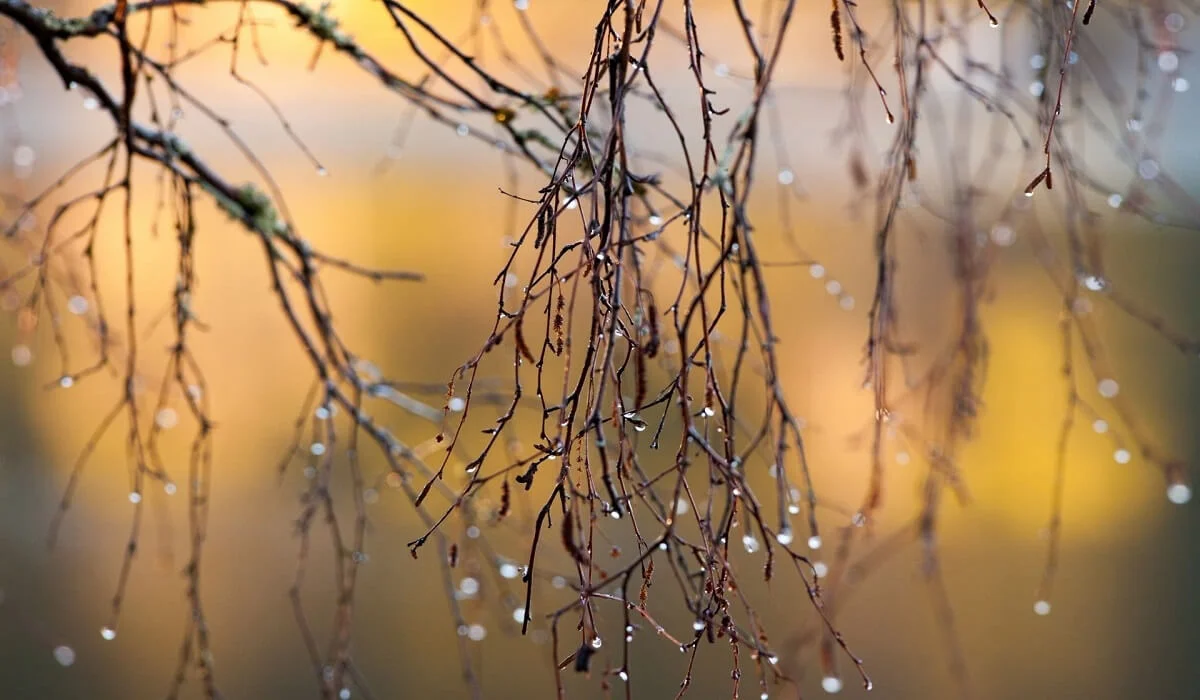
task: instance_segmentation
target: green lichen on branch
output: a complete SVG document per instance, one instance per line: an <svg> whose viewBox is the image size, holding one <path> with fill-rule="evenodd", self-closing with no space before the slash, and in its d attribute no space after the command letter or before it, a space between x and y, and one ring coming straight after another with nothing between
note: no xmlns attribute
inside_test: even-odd
<svg viewBox="0 0 1200 700"><path fill-rule="evenodd" d="M329 3L323 3L318 9L314 9L303 3L298 3L290 10L297 16L300 21L298 26L305 26L315 35L323 41L327 41L334 44L339 50L351 53L356 56L360 54L361 50L353 40L344 32L339 29L339 21L328 13Z"/></svg>
<svg viewBox="0 0 1200 700"><path fill-rule="evenodd" d="M247 183L240 186L231 197L221 190L206 184L204 188L214 199L220 209L233 219L240 221L253 231L269 237L286 234L287 226L280 218L270 197L252 184Z"/></svg>

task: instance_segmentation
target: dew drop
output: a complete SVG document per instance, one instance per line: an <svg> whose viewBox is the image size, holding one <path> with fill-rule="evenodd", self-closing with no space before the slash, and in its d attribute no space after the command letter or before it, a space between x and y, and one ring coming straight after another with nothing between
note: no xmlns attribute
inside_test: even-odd
<svg viewBox="0 0 1200 700"><path fill-rule="evenodd" d="M1167 497L1170 502L1177 505L1182 505L1187 503L1191 500L1192 494L1191 488L1187 484L1179 483L1174 483L1168 486L1167 493Z"/></svg>
<svg viewBox="0 0 1200 700"><path fill-rule="evenodd" d="M1118 382L1110 378L1106 378L1099 381L1097 385L1097 390L1102 397L1111 399L1118 395L1120 389Z"/></svg>
<svg viewBox="0 0 1200 700"><path fill-rule="evenodd" d="M826 693L835 694L841 691L843 686L843 682L839 677L833 676L826 676L821 680L822 688Z"/></svg>
<svg viewBox="0 0 1200 700"><path fill-rule="evenodd" d="M1118 464L1126 464L1130 462L1131 458L1131 454L1128 449L1121 448L1114 451L1113 458Z"/></svg>
<svg viewBox="0 0 1200 700"><path fill-rule="evenodd" d="M903 466L909 464L911 459L910 454L904 451L896 453L895 460L897 464Z"/></svg>
<svg viewBox="0 0 1200 700"><path fill-rule="evenodd" d="M813 564L813 571L815 576L819 578L824 578L828 573L828 565L823 562L819 561L814 563Z"/></svg>
<svg viewBox="0 0 1200 700"><path fill-rule="evenodd" d="M133 504L139 504L142 500L142 496L138 491L133 491L128 494L128 498L129 502Z"/></svg>
<svg viewBox="0 0 1200 700"><path fill-rule="evenodd" d="M317 166L317 174L320 176L328 176L328 170L323 166Z"/></svg>
<svg viewBox="0 0 1200 700"><path fill-rule="evenodd" d="M63 645L59 645L53 651L53 655L55 659L61 666L66 667L73 665L76 659L75 651L69 646Z"/></svg>
<svg viewBox="0 0 1200 700"><path fill-rule="evenodd" d="M32 360L32 352L30 348L23 344L13 346L11 354L13 364L18 367L24 367L29 365Z"/></svg>
<svg viewBox="0 0 1200 700"><path fill-rule="evenodd" d="M499 572L502 577L506 579L515 579L519 574L519 570L516 565L509 563L504 563L499 568Z"/></svg>
<svg viewBox="0 0 1200 700"><path fill-rule="evenodd" d="M760 547L760 543L754 535L748 533L743 536L742 540L745 550L749 553L754 553L758 551Z"/></svg>
<svg viewBox="0 0 1200 700"><path fill-rule="evenodd" d="M529 0L514 0L514 8L520 11L524 11L528 9L529 5Z"/></svg>
<svg viewBox="0 0 1200 700"><path fill-rule="evenodd" d="M487 632L485 627L480 624L473 624L468 627L467 634L468 638L473 641L482 641L486 636Z"/></svg>
<svg viewBox="0 0 1200 700"><path fill-rule="evenodd" d="M465 407L466 401L459 397L452 397L448 403L448 407L451 412L461 412Z"/></svg>
<svg viewBox="0 0 1200 700"><path fill-rule="evenodd" d="M459 582L459 591L465 596L472 597L478 593L480 586L478 580L472 577L466 577Z"/></svg>
<svg viewBox="0 0 1200 700"><path fill-rule="evenodd" d="M820 550L822 543L822 538L818 535L813 535L808 539L807 544L810 549L815 550Z"/></svg>
<svg viewBox="0 0 1200 700"><path fill-rule="evenodd" d="M60 386L65 389L72 387L74 383L74 379L70 376L62 376L59 381Z"/></svg>
<svg viewBox="0 0 1200 700"><path fill-rule="evenodd" d="M1033 608L1035 613L1040 616L1047 616L1051 611L1051 605L1049 601L1044 600L1040 600L1035 603Z"/></svg>
<svg viewBox="0 0 1200 700"><path fill-rule="evenodd" d="M523 624L525 620L526 616L526 611L524 607L519 607L513 610L512 616L513 620L518 623Z"/></svg>
<svg viewBox="0 0 1200 700"><path fill-rule="evenodd" d="M600 649L603 643L601 637L597 636L592 639L590 644L593 649Z"/></svg>
<svg viewBox="0 0 1200 700"><path fill-rule="evenodd" d="M657 214L653 214L648 217L648 223L652 226L661 226L663 222L663 218Z"/></svg>
<svg viewBox="0 0 1200 700"><path fill-rule="evenodd" d="M811 265L809 271L811 276L815 279L819 279L823 278L826 273L826 268L822 264L816 263Z"/></svg>
<svg viewBox="0 0 1200 700"><path fill-rule="evenodd" d="M1158 55L1157 64L1160 70L1166 73L1173 73L1179 68L1179 56L1173 51L1163 51Z"/></svg>
<svg viewBox="0 0 1200 700"><path fill-rule="evenodd" d="M629 679L629 675L626 670L622 669L617 674L620 680L627 682Z"/></svg>
<svg viewBox="0 0 1200 700"><path fill-rule="evenodd" d="M166 495L174 495L177 491L177 485L173 482L166 482L163 487L164 491Z"/></svg>
<svg viewBox="0 0 1200 700"><path fill-rule="evenodd" d="M780 184L785 186L790 185L794 182L794 173L789 169L781 169L778 174L778 181Z"/></svg>
<svg viewBox="0 0 1200 700"><path fill-rule="evenodd" d="M826 283L825 288L826 292L831 295L837 295L841 293L842 289L841 283L836 280L831 280Z"/></svg>
<svg viewBox="0 0 1200 700"><path fill-rule="evenodd" d="M310 452L315 456L319 456L324 455L326 451L326 447L323 443L315 442L310 447Z"/></svg>
<svg viewBox="0 0 1200 700"><path fill-rule="evenodd" d="M178 418L177 412L173 408L166 407L158 411L155 420L157 426L162 429L169 429L173 427L177 424Z"/></svg>
<svg viewBox="0 0 1200 700"><path fill-rule="evenodd" d="M703 620L698 619L693 622L692 628L696 631L701 631L705 629L706 625Z"/></svg>
<svg viewBox="0 0 1200 700"><path fill-rule="evenodd" d="M791 544L794 538L792 531L788 528L783 528L778 533L776 538L779 543L785 546Z"/></svg>
<svg viewBox="0 0 1200 700"><path fill-rule="evenodd" d="M1098 434L1103 434L1107 432L1109 427L1107 422L1103 419L1096 419L1093 423L1092 427L1094 431Z"/></svg>
<svg viewBox="0 0 1200 700"><path fill-rule="evenodd" d="M1117 193L1113 193L1108 197L1107 202L1110 207L1114 209L1119 209L1123 202L1123 198L1121 194Z"/></svg>
<svg viewBox="0 0 1200 700"><path fill-rule="evenodd" d="M1011 246L1015 242L1016 236L1015 230L1012 227L1005 224L998 224L990 231L990 237L994 244L1003 247Z"/></svg>
<svg viewBox="0 0 1200 700"><path fill-rule="evenodd" d="M109 626L103 626L100 631L101 638L107 641L111 641L115 639L116 635L116 630Z"/></svg>
<svg viewBox="0 0 1200 700"><path fill-rule="evenodd" d="M471 132L471 128L465 124L459 124L457 128L453 131L460 136L465 136Z"/></svg>

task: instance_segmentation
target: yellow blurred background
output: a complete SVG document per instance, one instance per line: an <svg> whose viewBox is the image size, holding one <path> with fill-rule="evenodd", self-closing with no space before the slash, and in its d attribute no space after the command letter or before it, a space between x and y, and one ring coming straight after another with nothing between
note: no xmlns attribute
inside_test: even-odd
<svg viewBox="0 0 1200 700"><path fill-rule="evenodd" d="M1062 302L1034 260L1018 226L1016 246L1002 249L984 315L991 352L979 435L959 455L973 502L943 507L942 563L974 698L1192 698L1200 695L1200 520L1193 509L1169 505L1161 473L1139 460L1115 464L1111 439L1082 424L1072 439L1064 505L1063 555L1049 617L1031 610L1044 556L1056 443L1064 408L1058 316ZM506 177L501 158L481 143L419 119L400 147L393 143L408 106L328 48L310 72L314 43L266 10L260 36L269 67L242 56L244 72L269 94L329 173L323 176L290 141L264 102L228 76L228 50L215 51L180 70L180 78L223 115L272 170L303 235L328 252L368 264L420 271L426 281L376 285L333 273L326 278L336 317L350 343L392 377L439 384L481 346L493 319L496 291L491 282L509 250L502 236L511 203L496 190ZM54 552L45 549L46 532L75 459L117 394L117 380L100 375L67 389L46 389L62 373L48 333L25 339L10 320L0 327L6 345L30 344L35 361L26 367L0 362L0 393L6 404L0 439L0 698L161 698L168 687L187 615L180 567L187 557L184 502L154 490L116 641L101 641L131 516L126 447L116 431L98 446ZM296 466L280 481L276 469L312 375L269 292L261 254L252 239L206 203L198 245L196 315L212 329L195 340L216 422L214 488L204 584L220 686L226 698L315 698L317 687L287 600L299 543L293 533L305 477ZM805 268L781 267L771 271L787 389L809 425L810 456L831 535L860 501L868 478L868 452L850 439L867 425L873 408L860 363L873 275L871 211L847 185L845 154L826 137L842 115L842 74L829 45L826 4L801 12L789 41L778 100L790 165L767 161L756 229L768 255L787 258L774 190L777 170L795 168L795 185L783 185L800 242L858 301L846 311ZM465 697L453 626L434 553L413 560L404 545L422 532L403 495L380 485L359 593L354 656L377 698ZM916 544L907 541L856 588L837 621L883 698L951 698L959 694ZM1167 452L1195 461L1200 378L1196 363L1099 301L1093 311L1126 396L1149 437ZM1112 278L1181 328L1200 331L1195 265L1200 249L1193 232L1160 229L1115 212L1101 224ZM58 84L28 41L22 43L22 100L5 108L5 127L38 154L32 177L11 184L32 193L108 137L110 124ZM493 586L514 585L491 577L464 613L488 633L470 644L488 698L543 697L554 690L544 630L522 639ZM933 233L904 237L900 292L911 327L935 329L945 320L946 261L938 229L912 215ZM168 226L153 237L154 181L147 169L135 213L138 304L147 320L168 307L177 246ZM421 71L376 2L335 2L330 10L356 40L401 75ZM581 71L591 30L580 18L583 0L531 0L529 15L553 52ZM815 618L793 578L748 586L781 650ZM636 641L636 698L673 697L687 659L648 633ZM708 54L728 58L730 95L744 95L749 64L725 2L698 2ZM877 542L915 517L925 465L914 455L910 464L890 467L887 505L874 535ZM252 179L252 170L197 111L185 109L180 132L235 182ZM319 630L328 626L333 594L326 539L318 527L305 603ZM729 697L728 650L702 644L690 698ZM820 665L811 645L779 660L799 686L772 688L772 698L820 694ZM97 254L108 299L121 299L123 250L115 217L103 227ZM408 5L454 38L469 28L473 3L429 0ZM184 44L230 27L234 7L190 7ZM532 522L520 516L493 539L499 555L521 563ZM185 419L167 435L168 470L183 481L189 426ZM115 85L111 45L94 40L71 54L76 60L100 62ZM397 435L416 444L431 439L438 426L410 418L394 424ZM148 376L162 369L162 334L142 343ZM690 79L682 64L661 76L669 91L686 97ZM69 316L66 327L78 362L89 355L86 332ZM503 36L517 35L512 7L502 2L492 19ZM602 697L599 680L570 679L569 697ZM1184 144L1174 158L1185 166L1198 141L1177 124L1169 135ZM1002 166L1018 180L1028 161L1013 148ZM882 117L871 128L875 160L887 144ZM865 696L842 658L847 697ZM650 122L636 137L652 144L666 126ZM529 197L543 184L525 171L518 190ZM64 669L52 651L70 646L77 658ZM691 621L668 611L662 622L685 631ZM1177 122L1196 114L1195 99L1178 107ZM526 43L509 47L522 62L534 56ZM481 59L496 62L495 46L483 43Z"/></svg>

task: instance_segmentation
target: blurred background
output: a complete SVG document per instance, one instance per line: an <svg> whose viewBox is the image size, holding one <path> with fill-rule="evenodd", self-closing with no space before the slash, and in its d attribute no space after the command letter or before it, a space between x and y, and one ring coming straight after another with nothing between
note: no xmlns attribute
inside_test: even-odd
<svg viewBox="0 0 1200 700"><path fill-rule="evenodd" d="M1200 689L1200 514L1167 502L1163 474L1136 455L1123 465L1112 458L1123 437L1116 415L1103 435L1084 422L1071 439L1064 505L1062 556L1049 616L1035 615L1033 605L1045 555L1056 446L1065 404L1058 317L1063 301L1035 259L1026 234L1036 211L1002 222L1008 201L1041 166L1014 142L992 166L1003 183L977 224L997 245L984 320L991 350L978 435L959 455L972 499L965 508L947 499L941 533L943 571L958 641L948 641L914 541L902 537L844 601L836 622L874 680L873 697L950 698L962 693L949 668L954 646L965 657L973 698L1195 698ZM303 234L329 252L371 265L420 271L426 281L383 285L331 275L328 290L346 337L389 376L433 384L430 405L442 407L437 386L482 345L495 315L494 277L508 253L505 228L528 214L497 191L512 182L499 153L444 126L409 117L407 104L329 48L309 70L316 44L264 9L259 33L267 66L244 54L239 65L271 98L328 173L322 174L288 137L267 103L228 75L228 49L209 52L179 68L180 80L229 121L273 173ZM186 512L180 496L150 492L140 545L115 640L102 640L131 522L128 458L118 430L99 443L53 551L46 537L74 461L118 395L118 379L101 374L66 390L56 386L63 371L49 331L27 332L10 315L0 325L0 343L13 351L0 376L0 698L162 698L170 684L188 612L180 568L186 560ZM226 698L316 698L318 688L287 598L296 563L295 521L306 477L299 466L277 473L312 373L281 316L254 240L206 204L198 249L197 314L212 330L194 339L217 426L205 589L219 686ZM777 150L764 160L756 228L768 254L789 259L785 220L803 249L827 271L819 280L809 267L772 269L787 388L807 423L810 459L832 533L863 497L870 460L856 436L869 425L873 406L860 363L873 280L873 202L851 187L845 145L830 136L845 116L845 74L830 45L827 5L817 3L795 19L779 76ZM506 601L523 593L518 581L484 570L462 600L469 630L455 630L435 553L412 559L405 545L422 531L407 501L380 478L370 502L371 527L358 597L355 658L375 697L466 697L455 634L466 634L487 697L547 697L555 690L546 627L522 638ZM20 96L6 92L2 131L14 162L5 185L29 197L111 137L111 123L82 95L64 90L30 42L7 29L6 45L19 51ZM1200 366L1099 298L1091 309L1122 392L1153 444L1191 465L1199 458ZM1108 279L1188 335L1200 335L1200 242L1193 231L1151 223L1096 197ZM795 686L770 686L772 698L819 695L822 672L813 646L798 643L815 618L802 587L783 577L747 585ZM901 293L907 321L935 340L946 316L946 247L934 219L913 205L901 245ZM494 3L491 19L501 35L516 35L516 12L525 11L553 54L582 73L597 3L571 0ZM169 308L177 246L169 227L156 234L155 174L145 170L136 208L138 298L144 324ZM1192 195L1200 191L1200 100L1156 73L1145 89L1175 92L1156 159ZM745 99L751 67L725 1L698 2L698 23L723 99ZM329 10L355 39L400 75L422 73L377 3L338 1ZM1104 8L1080 49L1083 61L1106 59L1117 84L1133 84L1138 46L1118 8ZM673 646L645 633L634 642L635 697L674 697L687 660ZM924 467L895 440L886 507L872 541L881 542L916 516ZM980 25L977 49L1005 60L1017 88L1037 94L1037 37ZM197 110L184 108L179 132L234 182L254 179L252 167ZM334 589L325 539L318 529L304 601L318 631L328 627ZM730 696L728 650L702 644L689 697ZM109 216L96 247L102 287L119 300L124 282L119 220ZM426 0L408 5L454 38L471 27L474 3ZM532 522L525 507L489 537L499 561L523 562ZM192 47L232 26L235 8L196 7L181 42ZM68 53L115 84L117 63L110 42L71 42ZM1095 164L1119 195L1136 178L1131 165L1096 149ZM694 91L685 63L664 62L657 75L680 105ZM876 173L890 134L880 112L859 145ZM190 429L181 411L163 449L183 475ZM569 697L620 696L600 683L605 649L590 680L569 674ZM64 328L79 366L94 353L85 324L64 312ZM415 445L432 439L438 425L397 415L393 430ZM1179 75L1194 77L1192 14L1178 32ZM143 352L149 377L162 365L163 339L148 330ZM667 124L648 118L634 137L648 146L666 142ZM866 696L845 658L838 662L848 698ZM926 155L965 136L923 133ZM667 610L660 622L687 637L691 620ZM530 198L544 183L527 170L514 183ZM64 15L83 15L93 7L79 1L55 6ZM536 57L527 42L509 46L519 62ZM483 42L482 60L498 61L497 46ZM930 175L926 189L936 201L941 175ZM1053 215L1040 225L1055 238Z"/></svg>

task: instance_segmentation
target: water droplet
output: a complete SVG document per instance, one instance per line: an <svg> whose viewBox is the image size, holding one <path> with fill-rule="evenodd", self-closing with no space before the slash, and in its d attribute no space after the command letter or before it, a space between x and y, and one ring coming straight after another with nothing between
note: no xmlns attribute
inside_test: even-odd
<svg viewBox="0 0 1200 700"><path fill-rule="evenodd" d="M339 693L339 700L349 700L351 697L351 692L349 688L343 687Z"/></svg>
<svg viewBox="0 0 1200 700"><path fill-rule="evenodd" d="M523 624L526 618L526 611L524 607L519 607L513 610L512 616L513 620L519 624Z"/></svg>
<svg viewBox="0 0 1200 700"><path fill-rule="evenodd" d="M714 68L714 72L717 77L724 78L730 74L730 70L728 65L724 63L718 63Z"/></svg>
<svg viewBox="0 0 1200 700"><path fill-rule="evenodd" d="M1040 600L1035 603L1033 607L1035 614L1042 616L1048 615L1051 611L1051 605L1049 601L1044 600Z"/></svg>
<svg viewBox="0 0 1200 700"><path fill-rule="evenodd" d="M109 641L114 640L116 636L116 630L109 626L105 626L101 628L100 633L103 640Z"/></svg>
<svg viewBox="0 0 1200 700"><path fill-rule="evenodd" d="M648 217L648 223L652 226L661 226L663 222L663 218L657 214L653 214Z"/></svg>
<svg viewBox="0 0 1200 700"><path fill-rule="evenodd" d="M591 640L591 647L594 649L600 649L603 643L601 638L598 635Z"/></svg>
<svg viewBox="0 0 1200 700"><path fill-rule="evenodd" d="M53 651L53 655L56 661L63 667L69 667L75 662L76 656L75 652L71 647L64 645L59 645Z"/></svg>
<svg viewBox="0 0 1200 700"><path fill-rule="evenodd" d="M1109 427L1107 421L1100 419L1096 419L1093 423L1092 427L1094 431L1098 434L1103 434L1107 432Z"/></svg>
<svg viewBox="0 0 1200 700"><path fill-rule="evenodd" d="M326 447L323 443L315 442L310 447L310 452L315 456L319 456L324 455L326 451Z"/></svg>
<svg viewBox="0 0 1200 700"><path fill-rule="evenodd" d="M742 540L745 550L749 553L754 553L758 551L760 547L760 543L754 535L748 533L743 536Z"/></svg>
<svg viewBox="0 0 1200 700"><path fill-rule="evenodd" d="M711 417L715 415L714 409L710 406L705 406L702 411L703 416L707 418L707 417Z"/></svg>
<svg viewBox="0 0 1200 700"><path fill-rule="evenodd" d="M826 292L831 295L839 295L843 289L841 283L836 280L830 280L826 283L825 288Z"/></svg>
<svg viewBox="0 0 1200 700"><path fill-rule="evenodd" d="M681 498L675 501L675 515L683 515L688 513L690 508L688 501L685 499Z"/></svg>
<svg viewBox="0 0 1200 700"><path fill-rule="evenodd" d="M822 264L816 263L811 265L809 271L811 276L815 279L819 279L823 278L826 273L826 268Z"/></svg>
<svg viewBox="0 0 1200 700"><path fill-rule="evenodd" d="M467 528L466 534L469 539L476 539L481 535L479 528L473 525ZM502 570L503 573L503 567Z"/></svg>
<svg viewBox="0 0 1200 700"><path fill-rule="evenodd" d="M464 596L472 597L478 593L480 586L478 580L472 577L466 577L460 581L459 590Z"/></svg>
<svg viewBox="0 0 1200 700"><path fill-rule="evenodd" d="M29 146L24 144L15 148L13 152L13 162L16 167L21 168L28 168L34 163L35 157L35 151Z"/></svg>
<svg viewBox="0 0 1200 700"><path fill-rule="evenodd" d="M499 572L502 577L506 579L514 579L518 577L519 573L519 569L516 565L509 563L504 563L499 568Z"/></svg>
<svg viewBox="0 0 1200 700"><path fill-rule="evenodd" d="M706 624L702 619L698 619L693 622L693 630L698 631L705 630Z"/></svg>
<svg viewBox="0 0 1200 700"><path fill-rule="evenodd" d="M29 365L32 360L32 351L28 346L21 344L13 347L11 355L13 364L18 367L24 367Z"/></svg>
<svg viewBox="0 0 1200 700"><path fill-rule="evenodd" d="M464 409L466 404L465 400L459 397L452 397L448 403L448 407L451 412L460 412Z"/></svg>
<svg viewBox="0 0 1200 700"><path fill-rule="evenodd" d="M855 305L855 300L853 296L847 295L839 298L839 306L844 310L849 311L854 309Z"/></svg>
<svg viewBox="0 0 1200 700"><path fill-rule="evenodd" d="M1102 397L1112 399L1119 393L1119 384L1114 379L1108 378L1100 380L1097 385L1097 390Z"/></svg>
<svg viewBox="0 0 1200 700"><path fill-rule="evenodd" d="M486 636L487 632L485 626L478 624L473 624L469 626L467 633L468 638L473 641L482 641Z"/></svg>
<svg viewBox="0 0 1200 700"><path fill-rule="evenodd" d="M860 512L856 512L852 517L852 524L856 527L862 527L867 523L867 519L864 513Z"/></svg>
<svg viewBox="0 0 1200 700"><path fill-rule="evenodd" d="M807 543L808 547L812 550L819 550L822 545L822 538L818 535L813 535L808 539Z"/></svg>
<svg viewBox="0 0 1200 700"><path fill-rule="evenodd" d="M97 98L89 93L83 100L83 107L87 110L95 110L99 106L99 102Z"/></svg>
<svg viewBox="0 0 1200 700"><path fill-rule="evenodd" d="M990 234L991 240L997 245L1003 247L1011 246L1015 242L1016 236L1015 230L1010 226L1006 224L998 224L992 228Z"/></svg>
<svg viewBox="0 0 1200 700"><path fill-rule="evenodd" d="M1139 162L1137 169L1139 176L1143 179L1148 181L1157 178L1160 173L1161 169L1158 163L1153 159L1148 158Z"/></svg>
<svg viewBox="0 0 1200 700"><path fill-rule="evenodd" d="M464 124L459 124L456 128L456 134L461 137L464 137L470 134L470 129L468 125Z"/></svg>
<svg viewBox="0 0 1200 700"><path fill-rule="evenodd" d="M74 382L74 378L70 376L62 376L59 381L60 386L65 389L73 387Z"/></svg>
<svg viewBox="0 0 1200 700"><path fill-rule="evenodd" d="M1180 32L1184 29L1185 23L1185 18L1179 12L1170 12L1164 19L1164 26L1169 32L1176 33Z"/></svg>
<svg viewBox="0 0 1200 700"><path fill-rule="evenodd" d="M1131 458L1131 454L1128 449L1121 448L1114 451L1113 456L1114 460L1119 464L1126 464L1130 462Z"/></svg>
<svg viewBox="0 0 1200 700"><path fill-rule="evenodd" d="M166 495L174 495L177 491L177 485L173 482L168 481L164 484L163 488Z"/></svg>
<svg viewBox="0 0 1200 700"><path fill-rule="evenodd" d="M157 426L162 429L169 429L173 427L177 424L178 417L176 411L168 406L158 411L155 420Z"/></svg>
<svg viewBox="0 0 1200 700"><path fill-rule="evenodd" d="M781 169L778 174L778 181L780 184L785 186L790 185L794 182L794 173L789 169Z"/></svg>
<svg viewBox="0 0 1200 700"><path fill-rule="evenodd" d="M1046 66L1046 57L1040 54L1033 54L1030 58L1030 65L1033 70L1040 70Z"/></svg>
<svg viewBox="0 0 1200 700"><path fill-rule="evenodd" d="M138 491L133 491L128 494L128 500L133 504L139 504L142 500L142 496Z"/></svg>
<svg viewBox="0 0 1200 700"><path fill-rule="evenodd" d="M617 674L620 680L627 682L629 679L629 675L626 670L622 669Z"/></svg>
<svg viewBox="0 0 1200 700"><path fill-rule="evenodd" d="M897 464L903 466L909 464L911 459L910 454L904 451L896 453L895 460Z"/></svg>
<svg viewBox="0 0 1200 700"><path fill-rule="evenodd" d="M826 676L821 680L822 688L826 693L835 694L841 691L843 687L843 682L839 677L833 676Z"/></svg>
<svg viewBox="0 0 1200 700"><path fill-rule="evenodd" d="M813 562L813 571L815 576L819 578L825 577L828 573L828 565L821 561Z"/></svg>
<svg viewBox="0 0 1200 700"><path fill-rule="evenodd" d="M1043 82L1039 80L1035 80L1030 85L1028 89L1031 95L1035 97L1040 97L1043 93L1045 89L1045 86ZM1026 196L1032 196L1032 193L1026 193Z"/></svg>
<svg viewBox="0 0 1200 700"><path fill-rule="evenodd" d="M1086 275L1081 280L1083 284L1089 291L1098 292L1103 291L1107 286L1105 279L1096 275Z"/></svg>
<svg viewBox="0 0 1200 700"><path fill-rule="evenodd" d="M1157 64L1160 70L1166 73L1173 73L1179 68L1179 56L1173 51L1162 51L1157 58Z"/></svg>
<svg viewBox="0 0 1200 700"><path fill-rule="evenodd" d="M1107 202L1110 207L1115 209L1119 209L1123 202L1123 198L1121 194L1117 193L1113 193L1108 197Z"/></svg>
<svg viewBox="0 0 1200 700"><path fill-rule="evenodd" d="M1190 87L1190 83L1185 77L1177 77L1172 82L1172 87L1174 91L1179 93L1186 92Z"/></svg>
<svg viewBox="0 0 1200 700"><path fill-rule="evenodd" d="M1177 505L1182 505L1187 503L1191 500L1192 494L1192 489L1187 484L1179 483L1174 483L1168 486L1167 493L1167 497L1170 502Z"/></svg>
<svg viewBox="0 0 1200 700"><path fill-rule="evenodd" d="M323 166L317 166L317 174L320 176L328 176L328 170Z"/></svg>

